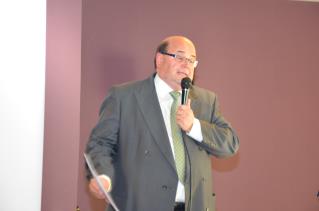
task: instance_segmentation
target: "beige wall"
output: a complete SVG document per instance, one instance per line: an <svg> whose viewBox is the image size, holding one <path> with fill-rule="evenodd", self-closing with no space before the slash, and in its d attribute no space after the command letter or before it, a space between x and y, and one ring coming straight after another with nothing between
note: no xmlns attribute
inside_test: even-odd
<svg viewBox="0 0 319 211"><path fill-rule="evenodd" d="M131 2L90 0L83 2L82 14L75 12L74 18L82 18L82 33L76 20L76 33L65 31L62 22L78 5L67 9L62 1L58 7L63 7L62 14L54 18L61 20L56 30L66 32L65 36L60 36L55 46L48 46L48 51L57 52L48 55L48 59L61 57L67 60L72 55L77 57L71 68L61 61L63 72L56 73L61 80L68 80L62 86L66 88L71 84L74 89L71 93L62 92L57 95L47 94L47 110L62 117L58 123L47 117L52 128L46 128L46 150L45 159L52 161L44 164L45 172L59 172L66 171L71 176L61 181L52 174L44 174L44 184L52 184L42 196L53 203L45 202L42 209L46 211L55 211L53 204L58 203L63 207L80 205L81 210L103 210L103 203L89 197L86 188L83 167L82 153L90 131L97 119L98 109L110 86L129 80L135 80L147 77L153 72L153 56L155 48L161 39L172 34L182 34L191 38L197 46L200 63L197 74L197 84L216 92L219 96L222 110L227 119L231 121L239 136L241 143L240 152L235 157L225 160L213 159L214 188L217 195L217 207L219 211L276 210L280 211L284 210L297 211L301 210L314 211L319 207L316 196L319 185L319 170L316 164L319 147L316 133L319 128L318 120L319 94L318 74L319 64L319 29L317 25L319 18L319 4L285 1L275 2L246 2L206 1L208 2L162 1L158 2L146 1ZM54 104L59 98L71 104L61 104L61 108L72 108L73 116L66 109L58 110ZM53 160L53 151L57 151L63 160L72 160L68 164ZM76 45L71 52L62 50L70 45L69 41L74 36ZM55 81L51 83L51 90L58 90L61 85L57 79L46 78ZM68 189L68 198L59 195L61 189ZM56 72L56 67L51 63L46 71ZM56 36L48 30L48 42ZM81 37L81 64L79 58L79 37ZM65 117L69 124L59 124ZM54 124L59 135L52 133ZM53 27L53 22L48 21L48 28ZM78 85L81 76L81 91ZM73 183L78 176L77 184ZM49 5L48 12L53 9ZM81 96L79 105L79 91ZM80 117L80 130L78 127Z"/></svg>

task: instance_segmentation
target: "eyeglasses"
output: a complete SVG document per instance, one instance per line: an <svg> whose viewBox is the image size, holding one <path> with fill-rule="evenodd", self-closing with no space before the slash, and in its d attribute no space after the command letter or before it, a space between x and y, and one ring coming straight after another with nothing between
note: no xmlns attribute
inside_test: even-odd
<svg viewBox="0 0 319 211"><path fill-rule="evenodd" d="M187 63L192 65L195 69L197 67L198 63L198 61L193 58L188 58L182 55L178 54L173 54L165 52L161 52L163 51L159 52L164 55L167 55L172 57L176 59L177 61L181 63L186 61Z"/></svg>

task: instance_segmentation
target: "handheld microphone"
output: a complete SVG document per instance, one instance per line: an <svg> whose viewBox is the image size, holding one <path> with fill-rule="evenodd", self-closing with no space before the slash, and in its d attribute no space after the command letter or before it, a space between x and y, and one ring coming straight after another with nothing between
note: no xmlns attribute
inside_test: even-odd
<svg viewBox="0 0 319 211"><path fill-rule="evenodd" d="M182 93L181 104L184 105L187 103L188 96L189 90L190 86L191 88L192 83L191 79L188 77L186 77L182 79L181 83Z"/></svg>

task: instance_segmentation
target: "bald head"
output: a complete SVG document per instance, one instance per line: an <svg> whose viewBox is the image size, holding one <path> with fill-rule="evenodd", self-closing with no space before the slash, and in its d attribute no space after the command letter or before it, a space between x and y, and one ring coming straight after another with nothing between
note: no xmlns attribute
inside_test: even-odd
<svg viewBox="0 0 319 211"><path fill-rule="evenodd" d="M191 40L186 37L182 36L171 36L166 38L161 42L163 43L167 42L169 44L167 45L174 44L183 43L187 43L193 47L195 50L195 46Z"/></svg>

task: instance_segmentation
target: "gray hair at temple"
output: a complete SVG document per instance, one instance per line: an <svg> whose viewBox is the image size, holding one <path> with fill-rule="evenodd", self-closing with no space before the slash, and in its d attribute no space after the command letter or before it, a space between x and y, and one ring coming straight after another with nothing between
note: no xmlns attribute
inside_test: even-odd
<svg viewBox="0 0 319 211"><path fill-rule="evenodd" d="M154 65L155 69L157 68L156 61L156 54L160 52L167 52L167 48L169 43L167 42L169 41L165 40L164 41L163 40L157 48L155 54L154 61Z"/></svg>

